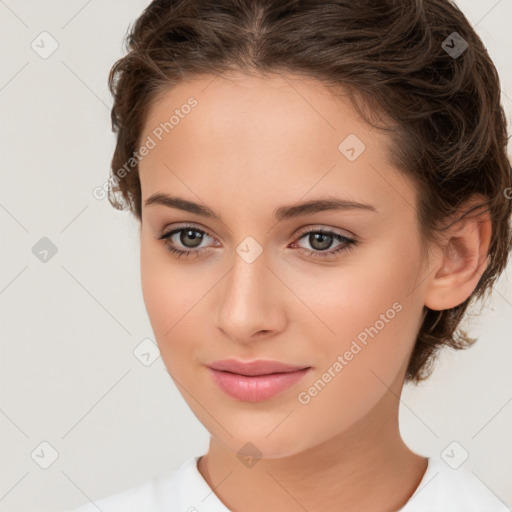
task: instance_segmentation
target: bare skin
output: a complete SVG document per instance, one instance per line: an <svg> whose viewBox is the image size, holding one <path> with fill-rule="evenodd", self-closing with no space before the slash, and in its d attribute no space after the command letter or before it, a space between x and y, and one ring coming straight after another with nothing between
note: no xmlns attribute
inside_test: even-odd
<svg viewBox="0 0 512 512"><path fill-rule="evenodd" d="M142 194L141 253L141 282L146 307L164 363L194 414L212 435L208 452L199 460L198 470L219 498L232 512L304 512L340 510L394 512L406 503L419 484L427 466L427 459L409 450L399 434L398 407L408 362L426 307L445 310L463 302L475 288L485 267L490 237L490 219L485 215L456 223L440 244L432 245L427 255L422 253L416 211L418 192L413 182L391 166L387 138L361 120L348 99L335 96L315 80L289 76L263 77L233 74L222 77L203 76L180 84L156 100L146 121L141 143L192 96L198 101L139 163ZM224 358L274 360L313 368L307 378L272 398L258 402L239 401L225 394L212 380L206 364ZM319 211L277 221L272 214L276 208L328 196L371 205L374 210L359 208ZM172 195L204 205L221 215L222 221L160 204L143 204L155 193ZM325 258L317 257L323 250L308 234L322 229L357 240L357 244ZM332 367L372 325L378 331L335 373ZM352 161L338 146L352 133L366 146ZM263 251L250 264L235 251L250 236ZM185 230L166 240L168 245L194 254L176 257L158 237L179 227ZM247 446L256 446L258 458L250 467L236 455ZM184 235L192 229L204 232L199 247ZM308 392L320 378L326 384L319 392ZM334 238L327 252L344 245ZM330 380L323 376L331 368Z"/></svg>

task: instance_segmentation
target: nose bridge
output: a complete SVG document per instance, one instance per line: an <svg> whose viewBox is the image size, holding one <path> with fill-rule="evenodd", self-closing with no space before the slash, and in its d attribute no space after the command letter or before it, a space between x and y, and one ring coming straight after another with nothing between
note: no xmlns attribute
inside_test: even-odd
<svg viewBox="0 0 512 512"><path fill-rule="evenodd" d="M223 285L221 297L218 306L218 326L229 335L240 340L247 338L257 331L273 329L271 311L276 312L275 295L271 292L272 282L272 272L267 268L268 260L261 246L253 239L245 239L236 249L236 253L233 258L233 266Z"/></svg>
<svg viewBox="0 0 512 512"><path fill-rule="evenodd" d="M225 297L232 308L242 310L249 307L254 307L256 302L263 303L268 293L268 274L270 273L267 267L268 263L266 255L263 255L263 249L257 250L253 243L244 241L237 248L233 260L233 266L227 281L225 293Z"/></svg>

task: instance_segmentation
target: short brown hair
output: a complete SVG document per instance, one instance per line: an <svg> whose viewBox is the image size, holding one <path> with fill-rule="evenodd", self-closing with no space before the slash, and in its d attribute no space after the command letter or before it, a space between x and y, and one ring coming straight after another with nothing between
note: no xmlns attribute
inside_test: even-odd
<svg viewBox="0 0 512 512"><path fill-rule="evenodd" d="M118 209L128 208L141 221L141 191L137 164L131 172L114 174L133 158L150 105L163 93L187 78L207 74L218 75L228 71L287 72L312 77L327 85L352 91L390 122L380 128L392 133L391 159L397 168L415 181L421 191L416 207L423 241L434 241L443 228L443 221L456 212L476 193L485 199L474 208L483 208L491 214L492 230L487 266L471 296L455 308L439 311L427 308L405 376L406 381L417 383L431 374L433 360L442 345L462 350L476 341L458 327L470 303L490 290L506 265L512 242L510 219L511 168L506 151L508 139L506 121L500 98L500 81L496 70L482 42L458 7L448 0L219 0L211 3L198 0L153 0L129 30L126 40L126 55L115 63L109 74L109 87L114 99L111 117L117 141L111 165L114 186L109 189L109 202ZM357 111L369 122L361 108Z"/></svg>

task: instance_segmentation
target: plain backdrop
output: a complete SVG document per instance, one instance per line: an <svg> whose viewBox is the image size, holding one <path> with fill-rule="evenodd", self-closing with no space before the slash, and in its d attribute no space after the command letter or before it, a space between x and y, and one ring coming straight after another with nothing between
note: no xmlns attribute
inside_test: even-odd
<svg viewBox="0 0 512 512"><path fill-rule="evenodd" d="M59 511L116 492L180 465L188 456L206 453L209 434L190 411L159 358L147 367L136 356L138 345L147 338L154 341L141 294L137 225L128 213L115 211L106 200L94 199L92 189L106 181L115 140L110 127L111 98L107 88L108 70L123 53L122 43L127 29L147 5L146 0L76 0L58 1L0 0L0 42L3 54L0 68L1 154L0 221L1 230L0 293L0 511ZM472 471L508 505L512 505L512 371L512 289L505 273L479 317L468 325L479 341L469 351L443 351L431 380L417 387L405 387L400 410L401 431L407 444L418 453L440 457L444 449L465 450L469 456L462 466ZM459 0L459 4L487 46L502 78L503 102L510 122L512 83L510 64L512 0ZM51 51L56 43L58 47L45 59L40 54Z"/></svg>

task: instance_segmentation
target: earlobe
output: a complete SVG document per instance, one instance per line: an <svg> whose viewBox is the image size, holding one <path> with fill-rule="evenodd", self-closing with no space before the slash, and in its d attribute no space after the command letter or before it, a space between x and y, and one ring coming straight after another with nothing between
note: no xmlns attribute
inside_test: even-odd
<svg viewBox="0 0 512 512"><path fill-rule="evenodd" d="M430 267L431 276L427 284L425 295L425 306L433 310L443 310L455 307L462 303L472 294L488 264L488 252L490 243L492 226L489 214L487 211L461 219L447 232L446 241L437 253L434 262L434 268Z"/></svg>

